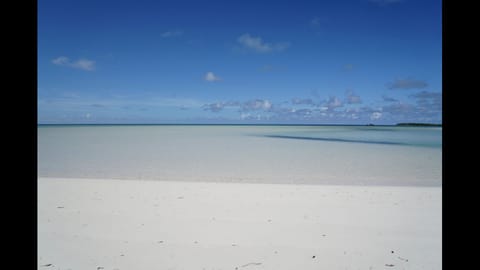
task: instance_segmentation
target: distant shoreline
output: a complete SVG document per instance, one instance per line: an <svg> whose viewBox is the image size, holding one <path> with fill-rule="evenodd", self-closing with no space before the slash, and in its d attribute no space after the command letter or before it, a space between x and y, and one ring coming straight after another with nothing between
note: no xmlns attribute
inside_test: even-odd
<svg viewBox="0 0 480 270"><path fill-rule="evenodd" d="M384 127L406 126L425 127L442 127L442 124L416 123L408 123L386 124L378 124L380 125L372 124L217 124L201 123L197 124L181 123L138 123L140 124L132 123L124 123L120 124L114 123L86 123L64 124L55 124L51 123L47 124L37 124L38 127L43 126L342 126L363 127L367 126Z"/></svg>
<svg viewBox="0 0 480 270"><path fill-rule="evenodd" d="M442 127L442 124L438 124L422 123L399 123L395 125L398 126L410 126L421 127L419 126L426 127Z"/></svg>

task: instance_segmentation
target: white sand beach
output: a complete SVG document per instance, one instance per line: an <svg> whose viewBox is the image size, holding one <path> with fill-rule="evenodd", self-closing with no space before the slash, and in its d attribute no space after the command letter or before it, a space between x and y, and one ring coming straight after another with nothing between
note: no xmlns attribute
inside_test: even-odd
<svg viewBox="0 0 480 270"><path fill-rule="evenodd" d="M261 269L441 269L442 243L441 187L357 186L226 183L204 182L135 181L106 179L86 179L39 177L38 182L38 269Z"/></svg>

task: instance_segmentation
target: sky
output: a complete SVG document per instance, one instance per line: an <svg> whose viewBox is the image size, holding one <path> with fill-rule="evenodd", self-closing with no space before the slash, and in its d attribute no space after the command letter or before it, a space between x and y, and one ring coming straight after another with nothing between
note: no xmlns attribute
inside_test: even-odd
<svg viewBox="0 0 480 270"><path fill-rule="evenodd" d="M162 123L203 124L394 124L402 122L442 123L442 4L440 0L405 0L259 1L144 1L89 1L60 1L38 0L37 88L39 124L99 124L103 123L122 124Z"/></svg>

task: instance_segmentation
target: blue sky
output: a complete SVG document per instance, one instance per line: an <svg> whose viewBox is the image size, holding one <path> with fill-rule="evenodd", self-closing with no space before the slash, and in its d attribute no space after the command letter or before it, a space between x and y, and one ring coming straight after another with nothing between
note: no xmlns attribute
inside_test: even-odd
<svg viewBox="0 0 480 270"><path fill-rule="evenodd" d="M265 123L302 124L394 124L400 122L442 123L442 34L441 1L420 0L256 1L55 1L40 0L38 4L38 123Z"/></svg>

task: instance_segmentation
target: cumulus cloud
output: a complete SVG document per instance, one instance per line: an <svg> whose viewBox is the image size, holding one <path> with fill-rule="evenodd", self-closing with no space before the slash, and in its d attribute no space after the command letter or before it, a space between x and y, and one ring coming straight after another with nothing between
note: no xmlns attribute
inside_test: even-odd
<svg viewBox="0 0 480 270"><path fill-rule="evenodd" d="M298 98L293 98L291 101L292 104L299 105L313 105L311 106L315 105L314 101L312 99L308 98L304 99Z"/></svg>
<svg viewBox="0 0 480 270"><path fill-rule="evenodd" d="M418 93L410 95L410 97L415 98L418 108L424 111L433 111L438 112L442 110L442 93L438 92L433 92L423 91Z"/></svg>
<svg viewBox="0 0 480 270"><path fill-rule="evenodd" d="M398 122L402 121L413 122L441 122L442 116L442 108L441 99L437 98L439 97L429 92L423 93L423 92L415 95L415 103L410 103L400 102L392 104L387 105L382 107L384 113L389 115L388 116L392 119Z"/></svg>
<svg viewBox="0 0 480 270"><path fill-rule="evenodd" d="M252 36L248 33L246 33L237 38L237 42L238 42L244 47L250 50L260 53L267 53L277 51L282 51L288 48L291 45L287 42L283 42L275 43L273 44L264 42L261 37L254 37Z"/></svg>
<svg viewBox="0 0 480 270"><path fill-rule="evenodd" d="M268 100L258 99L254 99L256 100L251 100L244 102L241 106L241 110L244 111L249 111L262 110L267 111L271 109L272 107L272 103Z"/></svg>
<svg viewBox="0 0 480 270"><path fill-rule="evenodd" d="M226 104L221 102L218 102L214 103L206 104L202 106L204 110L214 112L218 112L224 109L225 105Z"/></svg>
<svg viewBox="0 0 480 270"><path fill-rule="evenodd" d="M347 103L350 104L358 104L362 103L362 101L360 97L361 96L355 95L352 91L348 91L350 92L347 92Z"/></svg>
<svg viewBox="0 0 480 270"><path fill-rule="evenodd" d="M218 112L222 110L227 107L234 108L238 108L238 111L243 113L255 111L271 111L274 105L268 100L258 99L249 100L244 102L235 101L221 102L217 102L208 104L204 104L202 107L205 111Z"/></svg>
<svg viewBox="0 0 480 270"><path fill-rule="evenodd" d="M175 37L183 35L183 31L179 30L170 30L172 31L167 31L161 34L161 37L166 38Z"/></svg>
<svg viewBox="0 0 480 270"><path fill-rule="evenodd" d="M204 77L204 80L211 82L217 81L221 80L221 78L217 76L212 72L207 72Z"/></svg>
<svg viewBox="0 0 480 270"><path fill-rule="evenodd" d="M426 88L428 85L425 81L413 79L407 78L409 79L398 79L393 82L389 84L388 83L388 88L391 89L419 89Z"/></svg>
<svg viewBox="0 0 480 270"><path fill-rule="evenodd" d="M332 98L331 96L325 105L328 107L328 110L333 110L335 109L343 106L343 102L342 104L341 100L334 96L332 96Z"/></svg>
<svg viewBox="0 0 480 270"><path fill-rule="evenodd" d="M343 100L335 96L331 96L327 99L322 101L315 101L310 98L297 97L293 98L286 102L279 102L275 103L267 99L254 99L243 101L222 101L206 104L202 106L203 110L218 113L227 108L238 113L238 119L247 120L265 120L277 122L290 121L320 123L369 123L370 121L389 122L395 123L402 122L441 122L441 93L431 92L424 91L410 95L410 102L386 102L382 105L372 106L357 106L361 102L360 97L349 91L345 100Z"/></svg>
<svg viewBox="0 0 480 270"><path fill-rule="evenodd" d="M370 115L370 119L373 120L377 120L381 118L382 117L382 113L380 112L374 112Z"/></svg>
<svg viewBox="0 0 480 270"><path fill-rule="evenodd" d="M76 61L72 62L69 58L64 56L61 56L57 58L52 60L52 63L59 66L65 66L73 68L80 69L87 71L91 71L95 70L95 61L90 60L86 59L80 59Z"/></svg>
<svg viewBox="0 0 480 270"><path fill-rule="evenodd" d="M52 60L52 63L56 65L66 65L71 62L70 61L69 58L62 56L61 56L57 58Z"/></svg>
<svg viewBox="0 0 480 270"><path fill-rule="evenodd" d="M84 70L91 71L95 69L95 61L93 61L86 59L81 59L74 62L70 65L74 68L76 68Z"/></svg>

